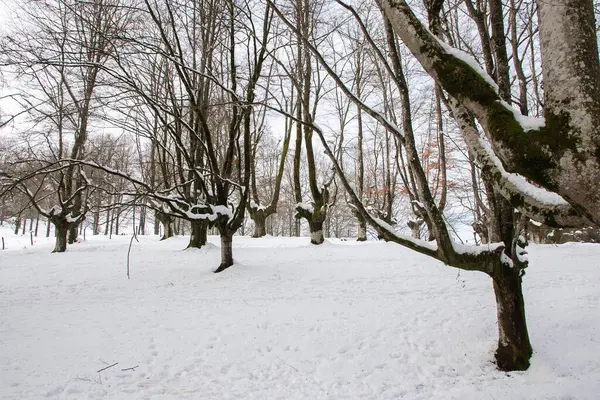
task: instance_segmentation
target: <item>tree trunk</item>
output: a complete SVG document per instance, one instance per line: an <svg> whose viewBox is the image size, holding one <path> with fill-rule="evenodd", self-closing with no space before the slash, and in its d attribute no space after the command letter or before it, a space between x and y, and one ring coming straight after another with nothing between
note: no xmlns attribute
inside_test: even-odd
<svg viewBox="0 0 600 400"><path fill-rule="evenodd" d="M139 224L138 233L140 235L145 235L146 216L147 212L147 208L144 206L142 206L140 212Z"/></svg>
<svg viewBox="0 0 600 400"><path fill-rule="evenodd" d="M50 229L51 225L51 221L48 217L47 221L46 232L46 236L47 238L50 237Z"/></svg>
<svg viewBox="0 0 600 400"><path fill-rule="evenodd" d="M93 235L98 235L100 231L100 213L97 211L95 211L93 217Z"/></svg>
<svg viewBox="0 0 600 400"><path fill-rule="evenodd" d="M217 273L221 272L233 265L233 261L232 244L233 238L231 234L226 234L220 233L221 243L221 263L217 269L213 272Z"/></svg>
<svg viewBox="0 0 600 400"><path fill-rule="evenodd" d="M113 217L115 221L114 225L115 227L115 235L119 236L119 223L120 219L121 209L119 209L116 215L116 217ZM111 229L112 231L112 228Z"/></svg>
<svg viewBox="0 0 600 400"><path fill-rule="evenodd" d="M66 220L59 219L61 220L56 220L52 221L55 227L55 235L56 239L55 246L53 253L58 253L65 252L67 247L67 237L69 230L69 225Z"/></svg>
<svg viewBox="0 0 600 400"><path fill-rule="evenodd" d="M160 220L159 213L155 211L154 222L154 235L160 235Z"/></svg>
<svg viewBox="0 0 600 400"><path fill-rule="evenodd" d="M498 348L495 355L498 368L505 371L522 370L526 370L529 366L529 361L532 354L532 348L529 339L526 321L524 305L524 301L522 293L522 282L520 274L520 270L516 268L504 267L501 276L494 277L494 289L496 298L499 334Z"/></svg>
<svg viewBox="0 0 600 400"><path fill-rule="evenodd" d="M34 234L37 238L38 234L39 223L40 217L38 213L36 220L35 227L35 232Z"/></svg>
<svg viewBox="0 0 600 400"><path fill-rule="evenodd" d="M20 217L18 217L15 222L15 229L14 233L16 236L19 232L20 227L21 223L21 221Z"/></svg>
<svg viewBox="0 0 600 400"><path fill-rule="evenodd" d="M164 228L163 231L163 235L161 239L159 240L165 240L174 236L173 222L173 218L171 216L163 214L160 218L160 220L162 223Z"/></svg>
<svg viewBox="0 0 600 400"><path fill-rule="evenodd" d="M109 235L110 232L111 234L112 228L111 226L112 224L110 216L110 209L107 209L106 216L106 222L104 236Z"/></svg>
<svg viewBox="0 0 600 400"><path fill-rule="evenodd" d="M266 218L263 212L258 212L251 214L252 219L254 223L254 232L252 236L253 238L257 238L264 237L266 234Z"/></svg>
<svg viewBox="0 0 600 400"><path fill-rule="evenodd" d="M207 232L208 226L206 221L191 221L191 230L190 241L187 248L200 248L205 245L206 245L207 241Z"/></svg>
<svg viewBox="0 0 600 400"><path fill-rule="evenodd" d="M357 241L366 241L367 239L367 234L366 221L364 217L363 218L361 214L357 216L358 222L358 230Z"/></svg>
<svg viewBox="0 0 600 400"><path fill-rule="evenodd" d="M323 243L324 241L323 230L323 221L319 220L315 221L310 221L309 226L310 230L311 244L313 244L318 245Z"/></svg>
<svg viewBox="0 0 600 400"><path fill-rule="evenodd" d="M416 239L420 239L421 237L421 227L423 223L423 219L419 219L415 220L410 220L407 224L410 229L411 229L411 236Z"/></svg>
<svg viewBox="0 0 600 400"><path fill-rule="evenodd" d="M76 242L78 235L78 228L79 224L72 224L71 226L70 224L68 235L68 244L72 244Z"/></svg>

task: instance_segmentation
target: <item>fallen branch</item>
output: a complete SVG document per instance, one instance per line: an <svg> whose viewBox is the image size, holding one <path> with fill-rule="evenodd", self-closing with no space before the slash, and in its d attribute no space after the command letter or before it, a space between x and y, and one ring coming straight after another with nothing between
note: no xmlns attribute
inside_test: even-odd
<svg viewBox="0 0 600 400"><path fill-rule="evenodd" d="M115 363L99 370L96 372L99 373L103 371L113 367L119 364L118 362L116 363Z"/></svg>
<svg viewBox="0 0 600 400"><path fill-rule="evenodd" d="M130 371L135 371L135 368L139 367L139 365L135 365L137 366L126 368L120 370L123 371L127 371L132 370Z"/></svg>

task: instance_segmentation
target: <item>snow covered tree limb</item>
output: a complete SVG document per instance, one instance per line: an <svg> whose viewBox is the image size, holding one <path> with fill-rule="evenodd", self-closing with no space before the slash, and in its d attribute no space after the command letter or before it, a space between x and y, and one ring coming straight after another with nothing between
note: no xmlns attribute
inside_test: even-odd
<svg viewBox="0 0 600 400"><path fill-rule="evenodd" d="M500 99L496 86L489 76L479 68L471 58L437 40L415 15L405 0L381 0L380 5L393 28L423 67L451 96L455 98L473 114L483 128L494 150L507 171L518 173L546 189L557 192L579 212L595 224L600 224L600 193L597 182L600 177L600 78L591 1L567 0L567 4L539 1L540 17L540 35L544 68L544 84L549 90L545 124L526 118ZM570 79L574 75L579 75L578 79Z"/></svg>
<svg viewBox="0 0 600 400"><path fill-rule="evenodd" d="M581 227L593 225L590 221L582 216L567 202L558 195L535 186L526 181L523 177L507 172L489 147L479 135L475 122L469 112L454 99L448 99L447 103L460 127L463 136L471 152L475 157L481 169L492 179L494 187L504 197L517 209L529 218L552 227Z"/></svg>

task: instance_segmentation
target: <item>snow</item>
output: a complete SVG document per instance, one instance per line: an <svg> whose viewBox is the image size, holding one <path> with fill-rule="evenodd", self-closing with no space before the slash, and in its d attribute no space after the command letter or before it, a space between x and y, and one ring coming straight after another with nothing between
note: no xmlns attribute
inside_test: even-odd
<svg viewBox="0 0 600 400"><path fill-rule="evenodd" d="M452 245L455 252L459 254L466 254L477 255L481 254L485 252L494 251L501 247L505 247L503 243L493 243L476 246L474 245L464 244L454 241L453 240Z"/></svg>
<svg viewBox="0 0 600 400"><path fill-rule="evenodd" d="M536 117L526 116L503 100L498 100L502 105L513 113L515 119L521 126L525 132L533 130L538 130L544 127L546 120L542 117Z"/></svg>
<svg viewBox="0 0 600 400"><path fill-rule="evenodd" d="M495 154L489 143L479 137L479 143L489 158L495 165L504 178L515 186L518 191L528 196L541 204L552 206L565 206L569 203L558 194L536 186L529 182L521 175L514 173L510 173L506 171L500 159Z"/></svg>
<svg viewBox="0 0 600 400"><path fill-rule="evenodd" d="M455 57L466 63L468 65L479 75L497 92L500 90L497 84L487 73L471 55L466 52L456 48L454 48L448 44L436 38L441 47L446 53ZM526 116L503 100L498 100L502 105L513 113L515 119L521 126L525 132L540 129L545 126L545 119L536 117ZM435 38L435 35L431 36Z"/></svg>
<svg viewBox="0 0 600 400"><path fill-rule="evenodd" d="M314 208L312 204L307 203L303 202L300 202L296 204L296 208L299 208L308 212L312 214L313 212L314 214Z"/></svg>
<svg viewBox="0 0 600 400"><path fill-rule="evenodd" d="M425 208L422 202L421 202L417 200L412 200L411 203L416 205L418 207L422 209L426 209Z"/></svg>
<svg viewBox="0 0 600 400"><path fill-rule="evenodd" d="M262 205L258 205L253 199L251 199L249 204L251 209L254 209L258 211L262 211L266 210L266 207Z"/></svg>
<svg viewBox="0 0 600 400"><path fill-rule="evenodd" d="M373 217L373 219L376 223L389 232L402 239L413 243L421 247L426 248L432 251L437 251L437 244L435 241L431 241L431 242L419 239L416 239L410 236L406 236L398 233L394 227L383 220L382 219Z"/></svg>
<svg viewBox="0 0 600 400"><path fill-rule="evenodd" d="M433 38L435 38L446 53L455 57L459 59L468 65L479 75L497 92L500 90L497 84L487 73L471 55L466 52L459 49L455 48L444 42L438 39L435 35L431 34Z"/></svg>
<svg viewBox="0 0 600 400"><path fill-rule="evenodd" d="M496 312L491 280L482 273L457 271L393 243L328 240L323 246L310 246L307 238L234 238L234 257L237 264L219 275L211 272L219 261L218 237L211 237L209 249L183 251L189 238L181 237L159 242L157 237L140 236L131 251L132 280L126 280L125 266L130 237L90 237L62 254L50 254L53 242L40 237L32 248L18 235L6 239L24 241L0 253L0 398L5 399L507 399L596 399L600 388L600 347L596 336L600 327L600 294L598 290L600 245L529 246L530 267L524 281L527 314L534 354L529 371L509 374L497 371L492 362L497 339ZM118 362L101 373L96 371Z"/></svg>

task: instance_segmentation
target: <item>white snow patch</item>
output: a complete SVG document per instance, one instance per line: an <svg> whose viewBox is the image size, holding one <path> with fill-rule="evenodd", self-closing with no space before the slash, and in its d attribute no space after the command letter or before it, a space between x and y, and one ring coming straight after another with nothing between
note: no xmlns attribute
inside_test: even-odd
<svg viewBox="0 0 600 400"><path fill-rule="evenodd" d="M309 212L310 214L314 213L314 208L312 204L303 202L300 202L296 204L296 208L299 208Z"/></svg>
<svg viewBox="0 0 600 400"><path fill-rule="evenodd" d="M516 121L520 124L524 131L527 132L533 130L538 130L544 127L546 123L545 118L541 117L536 117L526 116L506 102L502 100L498 100L504 107L512 112Z"/></svg>
<svg viewBox="0 0 600 400"><path fill-rule="evenodd" d="M477 62L471 55L459 49L455 48L440 40L432 34L432 37L436 39L441 46L445 52L459 59L464 62L468 65L488 83L497 92L500 90L497 84Z"/></svg>
<svg viewBox="0 0 600 400"><path fill-rule="evenodd" d="M529 246L531 267L524 279L528 322L534 353L529 371L508 374L498 371L492 362L497 340L496 307L489 277L482 273L462 271L458 280L456 270L393 243L328 240L328 246L307 246L308 238L234 238L235 266L218 275L211 272L219 263L219 251L183 251L189 238L179 237L160 242L157 237L141 236L131 249L131 280L124 275L130 237L90 237L84 242L68 247L67 253L51 255L52 239L29 247L0 252L0 392L5 399L243 399L519 399L597 399L600 377L596 335L600 329L599 245ZM208 237L211 244L219 243L219 237ZM10 231L1 226L2 236ZM97 373L112 363L119 364Z"/></svg>
<svg viewBox="0 0 600 400"><path fill-rule="evenodd" d="M464 254L477 255L481 254L485 252L491 252L496 250L499 248L504 247L504 243L494 243L479 245L479 246L463 244L452 240L452 246L455 252L459 254Z"/></svg>
<svg viewBox="0 0 600 400"><path fill-rule="evenodd" d="M536 186L532 184L519 174L507 172L499 159L495 154L489 143L481 138L478 139L480 143L490 159L496 166L504 178L510 182L521 192L529 196L542 204L559 206L568 205L568 202L565 200L558 194Z"/></svg>
<svg viewBox="0 0 600 400"><path fill-rule="evenodd" d="M426 248L433 251L437 251L438 246L436 242L432 241L431 242L419 239L416 239L412 237L403 235L397 233L394 227L383 220L379 218L372 218L376 223L389 232L402 239L413 243L416 245Z"/></svg>

